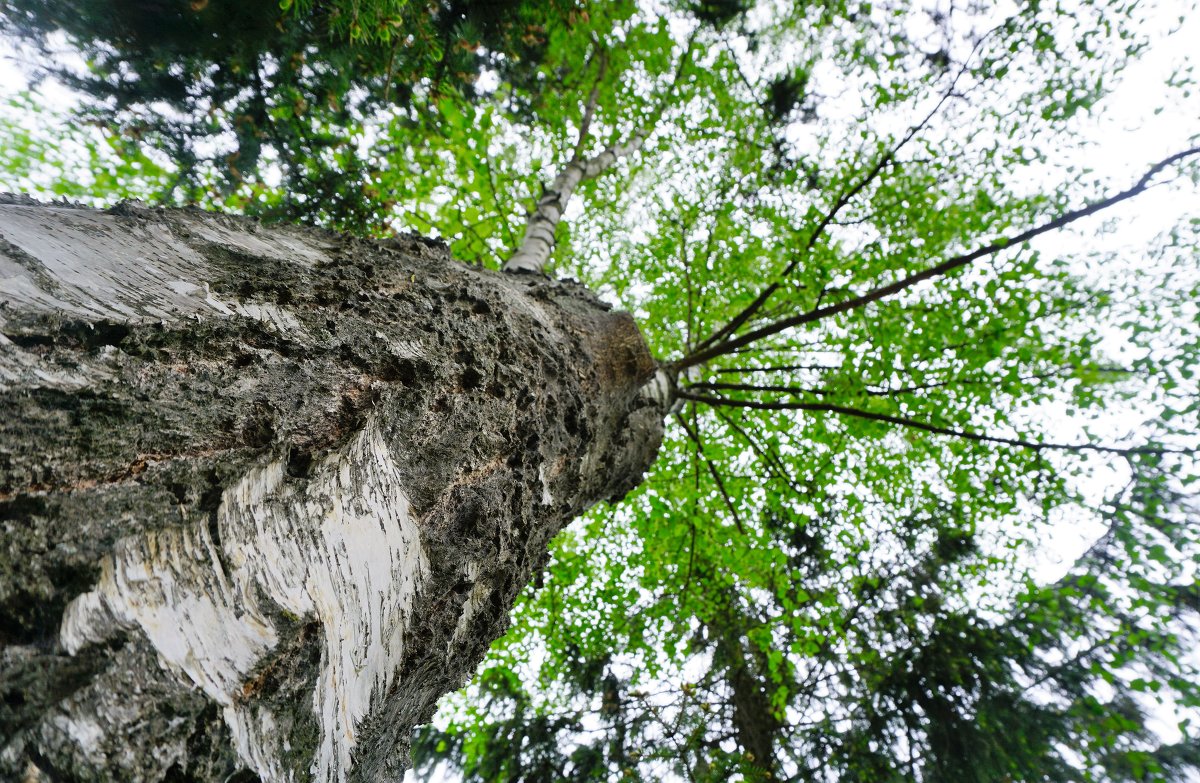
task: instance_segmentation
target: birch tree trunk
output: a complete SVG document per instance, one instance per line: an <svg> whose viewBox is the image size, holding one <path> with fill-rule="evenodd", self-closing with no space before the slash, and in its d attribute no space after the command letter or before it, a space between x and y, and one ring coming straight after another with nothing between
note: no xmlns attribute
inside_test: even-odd
<svg viewBox="0 0 1200 783"><path fill-rule="evenodd" d="M541 197L529 217L521 244L504 265L504 271L543 274L554 248L557 227L571 197L582 182L595 178L610 168L620 159L638 151L644 142L645 132L639 131L634 133L627 144L610 146L594 156L585 159L577 155L559 172L551 186Z"/></svg>
<svg viewBox="0 0 1200 783"><path fill-rule="evenodd" d="M637 484L660 445L665 400L645 391L656 367L633 322L573 284L478 271L456 263L439 244L408 236L383 244L199 213L125 207L106 213L5 199L0 211L0 779L32 781L394 781L407 766L410 730L430 717L438 696L461 685L505 626L513 599L546 559L549 538L597 500L618 498Z"/></svg>

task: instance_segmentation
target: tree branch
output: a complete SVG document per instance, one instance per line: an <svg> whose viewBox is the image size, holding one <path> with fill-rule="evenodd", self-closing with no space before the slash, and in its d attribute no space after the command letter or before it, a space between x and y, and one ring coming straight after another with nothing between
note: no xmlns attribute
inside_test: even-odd
<svg viewBox="0 0 1200 783"><path fill-rule="evenodd" d="M731 514L739 532L744 536L746 532L744 526L720 475L710 458L704 452L703 444L699 437L698 433L693 431L682 416L676 414L677 419L689 437L696 445L698 455L702 458L720 493L724 502Z"/></svg>
<svg viewBox="0 0 1200 783"><path fill-rule="evenodd" d="M607 68L607 51L602 48L599 52L599 63L597 76L587 101L581 123L577 142L572 160L579 161L582 157L584 148L590 133L590 128L598 101L600 86L605 77Z"/></svg>
<svg viewBox="0 0 1200 783"><path fill-rule="evenodd" d="M708 381L698 381L690 383L688 388L722 391L737 391L819 396L845 394L844 390L788 385L755 384ZM947 387L994 386L999 379L987 377L965 377L893 388L867 385L861 388L861 393L872 397L886 397L911 394ZM1068 366L1049 371L1018 376L1015 381L1038 381L1069 377L1070 372L1085 369L1092 372L1114 374L1126 374L1130 371L1117 367L1104 367L1100 366L1083 368ZM826 367L798 365L806 369L839 369Z"/></svg>
<svg viewBox="0 0 1200 783"><path fill-rule="evenodd" d="M678 397L714 406L738 407L762 410L794 410L831 413L896 425L940 435L946 435L971 441L992 443L1027 448L1035 451L1050 450L1108 453L1125 456L1140 454L1195 454L1199 449L1174 449L1148 446L1132 447L1105 446L1087 443L1074 444L1032 441L1024 439L988 435L931 424L893 415L878 413L829 403L744 400L696 395L686 388L678 390Z"/></svg>
<svg viewBox="0 0 1200 783"><path fill-rule="evenodd" d="M700 351L719 342L733 333L755 315L795 270L799 263L812 249L816 242L846 205L881 174L884 169L895 160L896 156L939 112L955 91L955 87L966 70L975 52L988 36L984 35L977 43L933 109L917 124L911 127L905 135L876 161L874 165L853 187L841 193L810 234L802 251L796 254L775 280L762 290L756 298L724 326L700 343L695 350Z"/></svg>
<svg viewBox="0 0 1200 783"><path fill-rule="evenodd" d="M1167 167L1200 153L1200 147L1194 147L1175 154L1156 163L1130 188L1010 237L1003 237L971 252L948 259L934 266L890 284L877 287L858 296L768 324L737 337L731 338L693 352L672 365L677 370L681 370L735 350L793 327L822 320L829 317L853 310L908 289L924 281L946 275L971 263L1098 213L1136 196L1147 190L1153 177Z"/></svg>
<svg viewBox="0 0 1200 783"><path fill-rule="evenodd" d="M758 393L777 393L795 395L814 395L819 396L831 393L826 390L788 385L762 385L752 384L697 381L689 384L687 388L692 389L702 389L716 391L736 391Z"/></svg>
<svg viewBox="0 0 1200 783"><path fill-rule="evenodd" d="M792 479L784 466L781 458L767 447L762 446L742 427L730 416L718 408L714 408L714 413L728 426L738 434L764 463L768 470L773 471L788 487L798 497L803 496L803 491Z"/></svg>
<svg viewBox="0 0 1200 783"><path fill-rule="evenodd" d="M600 74L589 98L579 141L574 154L539 200L526 225L526 231L520 246L503 266L503 271L542 274L554 248L557 226L572 195L581 182L595 178L610 168L620 159L638 151L653 128L662 112L665 102L642 127L634 131L626 142L612 144L592 157L583 160L582 150L595 106L596 91L604 74L604 65L602 61ZM686 63L690 60L694 41L694 35L681 58L668 92L673 89L681 77Z"/></svg>

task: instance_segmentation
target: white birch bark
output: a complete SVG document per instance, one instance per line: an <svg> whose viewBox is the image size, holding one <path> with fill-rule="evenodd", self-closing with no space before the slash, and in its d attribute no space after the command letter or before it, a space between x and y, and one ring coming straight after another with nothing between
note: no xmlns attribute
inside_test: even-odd
<svg viewBox="0 0 1200 783"><path fill-rule="evenodd" d="M242 780L246 769L267 783L395 780L405 770L412 727L428 720L440 694L462 685L505 623L516 595L546 560L549 538L585 507L633 488L658 449L664 405L642 389L656 369L629 315L608 311L579 287L469 269L429 243L409 238L386 245L202 214L126 207L111 214L0 199L0 686L0 780Z"/></svg>
<svg viewBox="0 0 1200 783"><path fill-rule="evenodd" d="M646 135L645 131L635 131L627 143L610 146L594 156L584 159L578 155L569 162L557 176L551 186L539 200L528 221L523 239L520 246L504 265L504 271L543 274L549 258L554 248L557 227L570 199L580 183L596 177L613 166L618 160L634 153L642 146Z"/></svg>

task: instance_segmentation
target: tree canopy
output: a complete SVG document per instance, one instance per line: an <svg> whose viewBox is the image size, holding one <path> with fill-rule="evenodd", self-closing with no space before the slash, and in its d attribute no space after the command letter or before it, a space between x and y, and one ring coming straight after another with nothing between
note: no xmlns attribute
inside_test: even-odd
<svg viewBox="0 0 1200 783"><path fill-rule="evenodd" d="M551 568L527 594L486 667L419 740L416 761L427 772L443 764L465 780L940 781L1183 779L1200 765L1194 712L1200 701L1193 645L1199 599L1195 488L1200 351L1200 222L1182 212L1142 246L1121 246L1105 220L1155 188L1183 194L1200 179L1200 127L1160 152L1125 147L1122 165L1101 169L1090 159L1125 72L1154 50L1182 12L1124 2L989 4L716 0L407 3L401 0L250 4L214 0L8 0L2 27L52 55L52 72L81 92L81 124L8 113L1 159L5 187L72 197L199 205L371 235L410 230L443 237L459 260L498 268L521 246L528 214L549 199L560 213L549 264L631 310L681 398L656 469L623 504L594 511L555 540ZM1198 106L1186 62L1151 97L1166 111ZM1044 543L1086 538L1077 559L1046 575ZM553 185L570 165L584 173L569 203Z"/></svg>

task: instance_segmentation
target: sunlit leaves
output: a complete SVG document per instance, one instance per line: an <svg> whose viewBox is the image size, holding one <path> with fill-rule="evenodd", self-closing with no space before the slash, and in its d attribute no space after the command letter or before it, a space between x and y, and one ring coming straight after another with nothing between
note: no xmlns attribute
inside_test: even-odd
<svg viewBox="0 0 1200 783"><path fill-rule="evenodd" d="M952 275L712 359L687 372L680 383L732 401L809 401L976 435L1023 440L1034 446L1000 446L845 414L684 406L669 449L645 488L614 516L606 512L560 556L545 588L519 616L523 634L602 640L597 655L622 650L629 686L663 681L672 666L705 673L678 693L707 693L700 705L681 698L665 709L674 722L700 721L662 769L684 777L765 774L749 757L752 729L736 706L750 696L736 684L751 668L763 714L775 716L776 770L809 779L1077 779L1081 766L1094 776L1169 772L1157 758L1187 759L1147 733L1137 697L1172 678L1131 676L1129 670L1187 642L1124 616L1117 596L1139 596L1168 623L1179 596L1136 578L1100 587L1088 559L1063 583L1040 588L1022 576L1039 529L1086 503L1072 477L1093 470L1098 461L1041 449L1038 443L1086 444L1089 433L1045 429L1046 409L1068 401L1086 412L1144 392L1149 374L1105 352L1106 334L1145 289L1095 277L1034 247L997 241L1131 183L1063 183L1046 191L1015 184L1048 164L1047 150L1027 142L1030 126L1071 139L1070 119L1102 94L1091 69L1055 70L1066 35L1050 17L1015 17L916 70L900 36L854 46L845 79L878 79L851 135L836 116L781 140L760 88L745 83L723 41L707 39L697 55L710 80L694 83L685 111L665 115L658 141L630 180L614 177L594 184L578 226L593 241L573 244L582 273L635 307L659 355L680 357L749 304L771 282L779 290L744 329L815 309L993 242L999 250ZM1138 335L1177 334L1165 365L1183 367L1195 341L1176 326L1189 294L1177 290L1128 321ZM1115 562L1173 565L1194 555L1139 539L1126 540ZM762 654L758 665L733 667L721 633L738 634L742 663ZM551 585L561 572L581 594L575 611ZM1123 36L1107 29L1089 40L1087 55L1113 67L1097 40ZM900 142L932 105L952 96L909 141ZM1019 111L1000 114L993 100L1012 95ZM1150 481L1137 461L1112 468ZM640 741L659 749L665 738L647 729ZM827 110L818 102L801 122L815 122ZM1037 68L1054 70L1043 83L1029 80ZM612 566L623 548L633 569ZM1116 529L1137 530L1142 523L1122 518ZM840 54L846 38L824 39Z"/></svg>

